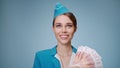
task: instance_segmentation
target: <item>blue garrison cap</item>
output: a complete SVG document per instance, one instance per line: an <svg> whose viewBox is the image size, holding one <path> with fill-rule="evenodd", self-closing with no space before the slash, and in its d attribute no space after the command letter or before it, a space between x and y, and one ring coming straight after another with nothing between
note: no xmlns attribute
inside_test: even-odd
<svg viewBox="0 0 120 68"><path fill-rule="evenodd" d="M54 18L58 16L67 12L69 12L69 10L64 6L60 3L57 3L55 7L54 14Z"/></svg>

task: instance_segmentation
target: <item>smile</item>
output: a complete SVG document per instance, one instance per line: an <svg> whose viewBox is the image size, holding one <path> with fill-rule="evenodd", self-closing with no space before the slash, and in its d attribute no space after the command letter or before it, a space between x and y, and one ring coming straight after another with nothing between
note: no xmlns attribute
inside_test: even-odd
<svg viewBox="0 0 120 68"><path fill-rule="evenodd" d="M60 38L63 39L67 39L68 37L68 35L60 35Z"/></svg>

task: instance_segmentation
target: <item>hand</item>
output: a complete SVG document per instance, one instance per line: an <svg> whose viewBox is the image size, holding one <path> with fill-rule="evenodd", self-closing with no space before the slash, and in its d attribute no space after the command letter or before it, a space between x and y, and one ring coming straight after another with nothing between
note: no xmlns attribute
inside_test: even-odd
<svg viewBox="0 0 120 68"><path fill-rule="evenodd" d="M78 67L79 65L79 68L95 68L95 64L94 61L90 55L91 54L88 54L84 52L79 52L77 53L76 54L76 55L73 61L73 65L76 65L76 63Z"/></svg>

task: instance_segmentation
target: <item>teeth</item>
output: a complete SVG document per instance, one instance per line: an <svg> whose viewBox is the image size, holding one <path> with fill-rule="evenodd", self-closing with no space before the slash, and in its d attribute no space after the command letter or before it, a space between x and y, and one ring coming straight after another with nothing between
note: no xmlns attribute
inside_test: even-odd
<svg viewBox="0 0 120 68"><path fill-rule="evenodd" d="M63 37L67 37L65 34L64 36L60 36Z"/></svg>
<svg viewBox="0 0 120 68"><path fill-rule="evenodd" d="M60 37L63 39L65 39L69 36L66 35L62 35Z"/></svg>

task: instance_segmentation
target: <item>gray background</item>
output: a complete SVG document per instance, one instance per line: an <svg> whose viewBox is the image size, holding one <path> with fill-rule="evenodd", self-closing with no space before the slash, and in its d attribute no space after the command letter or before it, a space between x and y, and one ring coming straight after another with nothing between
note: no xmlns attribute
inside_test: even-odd
<svg viewBox="0 0 120 68"><path fill-rule="evenodd" d="M54 47L56 44L56 39L52 31L52 22L55 4L59 2L66 6L68 9L74 13L77 19L78 23L78 28L72 41L72 43L76 48L81 45L85 45L95 49L102 57L104 68L120 68L120 63L119 65L120 57L120 30L120 1L118 0L59 0L10 0L0 0L0 68L32 68L34 59L34 56L37 51Z"/></svg>

